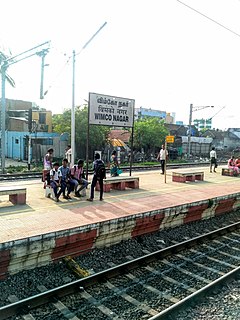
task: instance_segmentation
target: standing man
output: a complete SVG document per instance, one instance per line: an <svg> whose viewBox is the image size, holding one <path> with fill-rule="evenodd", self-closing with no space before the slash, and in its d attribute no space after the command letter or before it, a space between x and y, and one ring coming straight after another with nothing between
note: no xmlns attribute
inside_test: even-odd
<svg viewBox="0 0 240 320"><path fill-rule="evenodd" d="M66 149L65 150L65 157L68 161L69 166L71 163L71 158L72 154L71 145L68 145Z"/></svg>
<svg viewBox="0 0 240 320"><path fill-rule="evenodd" d="M100 201L104 200L103 199L103 179L107 178L106 177L106 171L104 162L100 159L100 155L101 154L97 153L95 155L95 160L93 164L93 168L94 172L92 181L91 186L91 193L90 198L86 199L89 201L93 201L94 197L94 189L97 183L97 181L99 182L100 190Z"/></svg>
<svg viewBox="0 0 240 320"><path fill-rule="evenodd" d="M212 150L210 152L210 173L212 173L212 166L214 166L214 172L216 172L216 170L215 170L217 167L217 155L215 149L215 147L212 147Z"/></svg>
<svg viewBox="0 0 240 320"><path fill-rule="evenodd" d="M169 151L165 150L165 145L163 144L161 149L157 157L157 160L160 161L162 173L160 174L164 174L165 172L165 162L167 158L168 154L168 152Z"/></svg>

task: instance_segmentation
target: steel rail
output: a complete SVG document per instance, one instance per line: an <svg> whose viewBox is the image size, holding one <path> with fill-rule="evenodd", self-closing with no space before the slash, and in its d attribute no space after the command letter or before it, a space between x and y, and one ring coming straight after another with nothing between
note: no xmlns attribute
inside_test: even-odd
<svg viewBox="0 0 240 320"><path fill-rule="evenodd" d="M219 236L240 228L240 222L238 222L207 233L168 247L146 255L111 268L89 276L85 278L77 280L59 287L47 291L11 304L1 307L0 308L0 320L4 320L11 316L23 313L23 312L27 313L32 309L47 303L56 298L60 298L79 291L85 287L86 288L98 282L101 282L129 271L136 268L147 264L158 259L161 259L173 253L177 253L186 248L192 247L198 243L210 238L213 239Z"/></svg>
<svg viewBox="0 0 240 320"><path fill-rule="evenodd" d="M173 319L173 318L177 313L195 302L195 300L199 300L207 294L211 292L217 288L218 287L233 279L238 277L240 273L240 267L237 267L219 278L188 296L175 304L164 310L158 314L148 319L149 320L164 320Z"/></svg>

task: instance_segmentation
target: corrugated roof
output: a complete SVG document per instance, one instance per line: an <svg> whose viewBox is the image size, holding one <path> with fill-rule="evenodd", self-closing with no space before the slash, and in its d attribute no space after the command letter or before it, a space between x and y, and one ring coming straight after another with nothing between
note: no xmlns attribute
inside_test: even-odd
<svg viewBox="0 0 240 320"><path fill-rule="evenodd" d="M128 143L130 138L131 134L130 132L126 130L114 129L115 130L111 130L109 134L109 138L112 139L121 139L119 140L126 142L124 143Z"/></svg>
<svg viewBox="0 0 240 320"><path fill-rule="evenodd" d="M124 142L122 140L118 139L110 139L110 141L113 147L125 147L126 146Z"/></svg>

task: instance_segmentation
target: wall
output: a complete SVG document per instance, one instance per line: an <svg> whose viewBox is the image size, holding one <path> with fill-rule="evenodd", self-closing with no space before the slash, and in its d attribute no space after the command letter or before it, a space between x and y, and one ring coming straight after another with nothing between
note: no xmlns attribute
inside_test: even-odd
<svg viewBox="0 0 240 320"><path fill-rule="evenodd" d="M31 135L32 143L31 154L31 158L35 160L41 160L42 162L43 157L46 153L48 148L54 148L54 157L61 158L64 156L64 152L66 147L69 143L69 134L64 134L60 135L56 133L39 132ZM5 157L20 160L27 160L28 156L28 138L29 132L6 131L5 136ZM1 138L1 132L0 135Z"/></svg>

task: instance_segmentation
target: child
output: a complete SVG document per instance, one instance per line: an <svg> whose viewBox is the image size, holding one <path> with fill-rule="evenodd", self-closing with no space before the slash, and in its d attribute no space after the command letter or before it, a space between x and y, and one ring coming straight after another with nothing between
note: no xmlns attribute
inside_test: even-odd
<svg viewBox="0 0 240 320"><path fill-rule="evenodd" d="M54 162L56 163L53 163L53 169L50 170L50 184L53 189L56 201L59 202L58 191L59 186L60 188L59 177L58 171L59 167L59 163L58 162Z"/></svg>
<svg viewBox="0 0 240 320"><path fill-rule="evenodd" d="M78 160L78 163L71 168L71 171L72 183L74 183L75 196L79 197L81 196L80 193L83 189L87 187L89 183L85 178L83 167L84 161L82 160ZM78 190L78 186L81 185L81 186Z"/></svg>
<svg viewBox="0 0 240 320"><path fill-rule="evenodd" d="M70 174L70 170L68 166L68 161L67 159L63 159L61 168L60 166L58 170L59 181L61 186L60 192L59 190L57 197L59 198L62 192L63 194L63 198L66 199L71 199L70 195L71 191L74 189L74 184L71 179ZM67 195L65 195L65 191L67 188Z"/></svg>

